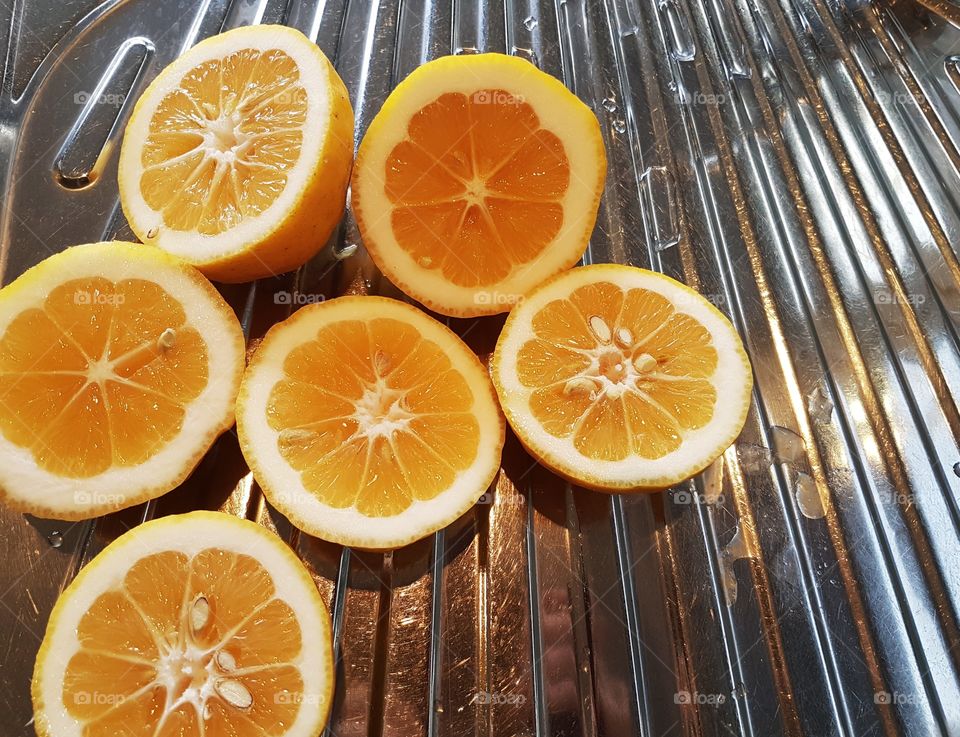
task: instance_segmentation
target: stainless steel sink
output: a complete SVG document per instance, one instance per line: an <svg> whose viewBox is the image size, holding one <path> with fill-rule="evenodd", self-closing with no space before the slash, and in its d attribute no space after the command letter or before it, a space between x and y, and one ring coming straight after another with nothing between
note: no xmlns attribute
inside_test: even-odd
<svg viewBox="0 0 960 737"><path fill-rule="evenodd" d="M75 243L132 236L119 210L115 178L118 142L133 100L160 68L198 39L241 24L282 22L302 29L334 60L351 93L360 135L394 84L419 64L438 55L492 50L521 55L563 80L598 113L610 160L606 191L586 262L618 261L661 270L694 286L730 315L743 335L757 373L753 408L740 441L699 479L660 495L612 497L572 488L533 463L510 437L497 486L465 517L435 537L385 556L351 551L301 535L263 501L230 433L222 438L185 486L151 504L84 524L38 520L0 509L0 735L30 735L29 673L53 602L78 569L112 539L145 518L198 508L217 508L259 520L289 541L313 572L334 616L339 679L329 735L771 736L960 735L960 344L960 7L947 0L586 0L477 2L322 0L112 0L8 0L0 4L5 62L0 95L0 160L5 185L0 230L0 272L4 284L49 254ZM294 306L279 294L397 293L371 266L349 216L332 244L299 274L224 289L253 341ZM452 322L481 354L489 352L500 322L490 319Z"/></svg>

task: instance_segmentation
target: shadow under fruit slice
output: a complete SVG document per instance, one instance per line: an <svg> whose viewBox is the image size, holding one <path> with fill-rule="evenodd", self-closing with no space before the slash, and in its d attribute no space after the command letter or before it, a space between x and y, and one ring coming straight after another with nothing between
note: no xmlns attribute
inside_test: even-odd
<svg viewBox="0 0 960 737"><path fill-rule="evenodd" d="M509 315L495 350L492 375L505 415L523 444L545 465L580 485L608 491L655 490L669 487L703 470L734 441L745 423L752 389L751 366L736 331L727 318L700 294L664 275L628 266L597 265L571 269L537 288Z"/></svg>
<svg viewBox="0 0 960 737"><path fill-rule="evenodd" d="M0 498L17 509L60 519L88 518L144 501L170 491L188 476L217 436L233 424L233 407L244 363L244 339L236 315L200 272L157 249L136 244L116 242L76 246L49 258L0 290Z"/></svg>
<svg viewBox="0 0 960 737"><path fill-rule="evenodd" d="M330 617L307 570L279 538L252 522L215 512L196 512L151 521L124 534L91 561L63 593L52 612L37 659L32 686L36 730L41 737L174 737L210 735L297 737L315 737L325 725L331 701L334 677Z"/></svg>
<svg viewBox="0 0 960 737"><path fill-rule="evenodd" d="M344 297L301 309L269 331L251 360L237 403L238 432L243 453L268 499L296 525L311 534L341 544L370 549L395 548L418 539L450 523L468 509L485 491L498 471L505 428L487 372L467 346L452 331L409 304L378 297Z"/></svg>

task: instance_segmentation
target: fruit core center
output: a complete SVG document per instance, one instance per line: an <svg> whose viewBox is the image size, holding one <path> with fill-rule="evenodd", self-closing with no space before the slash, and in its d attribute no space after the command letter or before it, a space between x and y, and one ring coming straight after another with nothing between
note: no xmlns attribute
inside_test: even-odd
<svg viewBox="0 0 960 737"><path fill-rule="evenodd" d="M159 672L161 680L165 680L168 685L168 692L174 700L189 699L193 693L199 694L210 679L214 655L184 647L174 646L161 661Z"/></svg>
<svg viewBox="0 0 960 737"><path fill-rule="evenodd" d="M206 703L209 698L217 698L236 709L247 709L252 706L253 696L244 684L234 677L237 666L234 656L219 642L211 647L204 647L199 644L211 622L211 604L202 596L195 600L181 622L180 631L166 637L166 645L157 665L157 682L166 688L168 713L176 709L182 703L192 703L206 719L209 713Z"/></svg>
<svg viewBox="0 0 960 737"><path fill-rule="evenodd" d="M484 204L484 199L487 193L486 185L484 181L475 177L472 180L464 181L465 191L463 198L469 205L480 205Z"/></svg>
<svg viewBox="0 0 960 737"><path fill-rule="evenodd" d="M242 143L241 137L238 133L238 121L232 116L221 116L207 123L207 143L212 150L222 153L233 152Z"/></svg>
<svg viewBox="0 0 960 737"><path fill-rule="evenodd" d="M624 381L628 376L627 359L621 351L615 350L606 352L600 355L598 363L598 369L599 373L613 383L619 383Z"/></svg>
<svg viewBox="0 0 960 737"><path fill-rule="evenodd" d="M404 428L413 416L403 405L404 392L385 386L381 379L376 384L367 388L356 405L355 416L360 426L370 439L380 435L388 437L396 430Z"/></svg>
<svg viewBox="0 0 960 737"><path fill-rule="evenodd" d="M617 398L625 392L639 389L641 383L651 379L659 366L658 360L638 346L631 331L622 327L615 330L600 316L591 316L588 320L589 328L596 342L595 347L589 351L591 364L580 373L566 382L565 393L587 393L593 400L604 394Z"/></svg>

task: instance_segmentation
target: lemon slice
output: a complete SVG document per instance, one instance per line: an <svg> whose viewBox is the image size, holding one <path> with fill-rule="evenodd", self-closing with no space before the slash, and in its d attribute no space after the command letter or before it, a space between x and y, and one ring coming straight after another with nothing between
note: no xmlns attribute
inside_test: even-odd
<svg viewBox="0 0 960 737"><path fill-rule="evenodd" d="M752 385L751 367L739 337L729 320L701 295L664 275L628 266L598 265L572 269L536 289L509 315L495 350L492 374L506 417L523 444L547 466L578 484L602 490L649 490L667 488L701 471L735 440L743 427L749 408Z"/></svg>
<svg viewBox="0 0 960 737"><path fill-rule="evenodd" d="M76 246L49 258L0 291L0 498L15 508L43 516L65 519L87 518L135 504L171 490L186 478L218 435L233 425L233 406L244 364L244 338L237 318L221 296L199 272L159 250L136 244L115 242Z"/></svg>
<svg viewBox="0 0 960 737"><path fill-rule="evenodd" d="M115 737L119 735L260 737L315 737L322 729L329 713L334 679L330 618L310 574L280 539L254 523L217 512L196 512L147 522L122 536L94 558L64 591L53 610L36 660L32 688L36 732L42 737Z"/></svg>
<svg viewBox="0 0 960 737"><path fill-rule="evenodd" d="M558 81L524 60L499 53L443 57L419 67L396 87L370 125L359 148L352 181L352 206L364 243L379 268L399 288L433 310L448 315L479 315L505 312L538 283L579 261L593 229L606 171L606 160L599 125L594 113Z"/></svg>
<svg viewBox="0 0 960 737"><path fill-rule="evenodd" d="M343 82L319 48L297 30L280 26L260 25L236 29L200 42L163 70L140 97L127 125L119 162L119 187L124 212L138 239L161 247L196 266L212 279L235 282L286 272L304 263L322 247L342 215L353 152L353 115Z"/></svg>
<svg viewBox="0 0 960 737"><path fill-rule="evenodd" d="M380 297L344 297L301 309L269 331L250 362L237 402L238 433L245 458L270 502L303 530L330 541L367 549L384 549L402 546L444 526L465 512L483 494L498 472L505 427L488 374L474 354L454 333L413 306Z"/></svg>

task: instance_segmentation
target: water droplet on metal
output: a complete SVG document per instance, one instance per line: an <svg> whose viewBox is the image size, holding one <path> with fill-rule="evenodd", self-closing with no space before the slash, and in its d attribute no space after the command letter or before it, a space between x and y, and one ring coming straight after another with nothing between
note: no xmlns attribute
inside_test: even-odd
<svg viewBox="0 0 960 737"><path fill-rule="evenodd" d="M764 470L772 464L773 460L772 452L768 448L753 444L746 443L738 445L737 449L740 462L746 472L756 472Z"/></svg>
<svg viewBox="0 0 960 737"><path fill-rule="evenodd" d="M724 471L724 459L722 455L703 471L703 491L704 501L709 504L717 503L722 500L723 481Z"/></svg>
<svg viewBox="0 0 960 737"><path fill-rule="evenodd" d="M812 477L805 473L798 472L795 487L795 496L799 510L806 517L810 519L820 519L825 516L825 512L820 495L815 482Z"/></svg>
<svg viewBox="0 0 960 737"><path fill-rule="evenodd" d="M616 119L618 120L613 121L612 125L615 131L619 133L624 133L626 130L626 125L625 121L621 119Z"/></svg>
<svg viewBox="0 0 960 737"><path fill-rule="evenodd" d="M655 243L655 247L656 251L661 252L665 251L678 245L680 239L676 238L663 241L664 240L659 240Z"/></svg>
<svg viewBox="0 0 960 737"><path fill-rule="evenodd" d="M535 52L531 49L516 46L512 46L511 51L511 55L517 56L526 60L535 66L539 66L537 57Z"/></svg>
<svg viewBox="0 0 960 737"><path fill-rule="evenodd" d="M818 385L808 396L808 400L807 405L810 416L813 421L820 424L829 422L834 406L830 398L826 393L822 385Z"/></svg>
<svg viewBox="0 0 960 737"><path fill-rule="evenodd" d="M62 546L63 540L62 534L58 530L53 532L47 536L47 542L54 548L58 548Z"/></svg>
<svg viewBox="0 0 960 737"><path fill-rule="evenodd" d="M618 108L616 101L613 97L610 97L603 99L602 104L603 108L607 111L611 113L616 112Z"/></svg>
<svg viewBox="0 0 960 737"><path fill-rule="evenodd" d="M738 524L735 534L721 552L719 561L721 569L722 581L726 602L729 607L736 603L738 592L738 582L732 565L738 560L751 557L741 530Z"/></svg>
<svg viewBox="0 0 960 737"><path fill-rule="evenodd" d="M355 254L359 247L357 243L348 243L343 245L339 248L334 248L333 255L336 260L344 260Z"/></svg>
<svg viewBox="0 0 960 737"><path fill-rule="evenodd" d="M960 462L956 462L953 466L953 471L956 476L960 477Z"/></svg>
<svg viewBox="0 0 960 737"><path fill-rule="evenodd" d="M538 23L537 19L532 16L528 16L523 22L525 28L529 31L531 31L537 27Z"/></svg>
<svg viewBox="0 0 960 737"><path fill-rule="evenodd" d="M792 464L801 460L805 454L805 445L801 436L794 431L788 428L780 426L771 426L771 433L777 460L782 463Z"/></svg>

